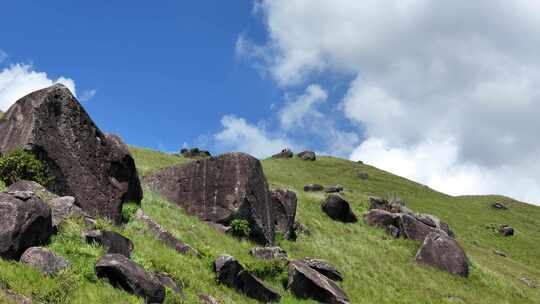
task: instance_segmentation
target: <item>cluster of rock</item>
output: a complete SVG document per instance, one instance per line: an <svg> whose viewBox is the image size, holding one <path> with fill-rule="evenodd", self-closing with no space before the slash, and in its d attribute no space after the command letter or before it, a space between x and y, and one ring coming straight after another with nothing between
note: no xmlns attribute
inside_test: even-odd
<svg viewBox="0 0 540 304"><path fill-rule="evenodd" d="M299 260L288 260L287 255L280 247L256 247L251 250L251 254L259 259L268 260L280 260L287 261L288 265L288 277L287 288L297 297L303 299L311 299L323 303L333 303L344 304L349 303L348 296L339 286L335 281L343 281L343 276L336 268L326 261L318 259L306 258ZM221 255L214 261L214 271L216 274L216 280L220 283L235 289L249 297L264 303L278 301L281 297L277 291L248 271L233 257L229 255Z"/></svg>
<svg viewBox="0 0 540 304"><path fill-rule="evenodd" d="M319 192L323 191L327 193L338 193L343 191L345 189L341 186L333 186L325 187L319 184L308 184L303 187L305 192Z"/></svg>
<svg viewBox="0 0 540 304"><path fill-rule="evenodd" d="M187 158L198 158L211 157L211 153L209 151L205 150L201 150L198 148L194 148L188 149L184 148L180 150L180 155L181 155Z"/></svg>
<svg viewBox="0 0 540 304"><path fill-rule="evenodd" d="M185 164L166 168L145 178L144 183L152 189L183 208L188 214L196 216L205 221L225 226L224 230L230 225L233 220L242 219L249 222L251 232L250 237L255 241L264 245L273 245L276 231L281 232L287 239L295 239L295 221L297 202L296 193L286 190L279 190L270 191L260 161L249 155L242 153L229 153L216 157L211 157Z"/></svg>
<svg viewBox="0 0 540 304"><path fill-rule="evenodd" d="M310 161L314 161L316 160L316 156L315 152L306 150L301 152L297 154L297 157L303 160ZM294 154L289 148L285 148L280 152L271 156L274 159L287 158L291 158L295 155Z"/></svg>
<svg viewBox="0 0 540 304"><path fill-rule="evenodd" d="M416 214L406 207L400 202L389 202L383 199L374 197L370 197L370 209L364 216L364 220L368 225L383 228L394 237L400 237L423 242L416 255L416 261L421 264L432 266L448 272L462 276L467 277L469 273L469 266L468 259L465 253L458 243L454 239L454 234L446 223L441 221L433 215L425 214Z"/></svg>

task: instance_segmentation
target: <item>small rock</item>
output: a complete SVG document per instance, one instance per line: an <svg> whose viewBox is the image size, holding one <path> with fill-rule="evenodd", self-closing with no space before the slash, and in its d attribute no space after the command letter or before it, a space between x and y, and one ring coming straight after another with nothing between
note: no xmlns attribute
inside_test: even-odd
<svg viewBox="0 0 540 304"><path fill-rule="evenodd" d="M311 232L309 228L303 224L299 222L295 222L294 227L294 231L295 229L296 234L300 234L311 235Z"/></svg>
<svg viewBox="0 0 540 304"><path fill-rule="evenodd" d="M106 253L111 254L120 254L125 256L129 258L134 248L132 241L125 237L117 233L112 231L100 230L92 230L84 232L84 236L87 243L97 243L105 248Z"/></svg>
<svg viewBox="0 0 540 304"><path fill-rule="evenodd" d="M363 180L365 180L369 178L369 174L365 172L361 171L357 173L357 177L358 177Z"/></svg>
<svg viewBox="0 0 540 304"><path fill-rule="evenodd" d="M282 248L278 247L256 247L251 249L250 254L255 257L259 259L266 260L287 260L288 258L287 254Z"/></svg>
<svg viewBox="0 0 540 304"><path fill-rule="evenodd" d="M399 238L401 235L401 229L393 225L388 225L385 229L389 235L390 233L390 235L395 238Z"/></svg>
<svg viewBox="0 0 540 304"><path fill-rule="evenodd" d="M327 193L338 193L343 191L343 187L339 186L332 186L325 189L326 194Z"/></svg>
<svg viewBox="0 0 540 304"><path fill-rule="evenodd" d="M209 295L200 294L198 296L201 302L201 304L220 304L216 299Z"/></svg>
<svg viewBox="0 0 540 304"><path fill-rule="evenodd" d="M288 283L287 288L297 297L303 299L312 299L321 303L342 304L348 304L349 300L347 295L334 281L314 270L303 262L297 260L289 262L288 275Z"/></svg>
<svg viewBox="0 0 540 304"><path fill-rule="evenodd" d="M216 274L216 280L220 283L228 286L234 288L236 287L236 282L238 274L244 269L242 265L233 257L229 255L220 255L214 262L213 269Z"/></svg>
<svg viewBox="0 0 540 304"><path fill-rule="evenodd" d="M325 276L330 279L336 281L343 281L343 275L332 265L328 262L324 260L311 258L308 257L301 260L303 262L309 266L309 267Z"/></svg>
<svg viewBox="0 0 540 304"><path fill-rule="evenodd" d="M316 154L312 151L305 151L298 153L298 155L297 156L303 160L310 161L315 161L316 159Z"/></svg>
<svg viewBox="0 0 540 304"><path fill-rule="evenodd" d="M20 262L27 265L37 269L42 272L50 276L54 276L60 271L69 267L70 263L62 257L57 255L50 250L46 248L40 247L31 247L25 251L21 257Z"/></svg>
<svg viewBox="0 0 540 304"><path fill-rule="evenodd" d="M293 153L290 149L286 148L287 149L284 149L279 153L272 156L273 159L282 158L291 158L293 157Z"/></svg>
<svg viewBox="0 0 540 304"><path fill-rule="evenodd" d="M501 251L495 250L492 252L496 255L503 257L507 257L507 254Z"/></svg>
<svg viewBox="0 0 540 304"><path fill-rule="evenodd" d="M459 297L455 296L448 296L447 299L449 302L458 303L465 303L464 300Z"/></svg>
<svg viewBox="0 0 540 304"><path fill-rule="evenodd" d="M495 202L491 204L492 208L500 210L506 210L508 209L507 206L502 203L498 202Z"/></svg>
<svg viewBox="0 0 540 304"><path fill-rule="evenodd" d="M53 199L48 203L52 210L53 224L54 227L58 227L60 224L71 216L88 217L81 208L75 205L76 199L71 196L66 196L64 197L59 197Z"/></svg>
<svg viewBox="0 0 540 304"><path fill-rule="evenodd" d="M437 232L432 232L427 235L416 255L416 259L417 263L434 267L450 273L465 277L469 276L469 268L468 259L465 253L458 243L444 232L439 231Z"/></svg>
<svg viewBox="0 0 540 304"><path fill-rule="evenodd" d="M499 231L502 235L506 237L507 236L513 236L514 234L514 229L511 227L507 225L503 224L504 225L500 225L499 230Z"/></svg>
<svg viewBox="0 0 540 304"><path fill-rule="evenodd" d="M309 184L304 186L304 191L307 192L317 192L325 190L323 189L325 188L321 185L317 184Z"/></svg>
<svg viewBox="0 0 540 304"><path fill-rule="evenodd" d="M278 232L282 233L285 239L290 240L294 240L296 237L296 233L294 227L296 215L297 207L297 197L295 192L289 190L283 189L275 189L270 192L272 203L272 213L274 217L275 227Z"/></svg>
<svg viewBox="0 0 540 304"><path fill-rule="evenodd" d="M351 209L349 203L340 196L335 194L330 194L326 199L321 206L322 210L331 218L335 220L340 221L347 223L352 223L357 222L357 218Z"/></svg>
<svg viewBox="0 0 540 304"><path fill-rule="evenodd" d="M524 277L520 278L521 283L522 282L530 288L536 288L536 283L532 280L527 278L527 277Z"/></svg>
<svg viewBox="0 0 540 304"><path fill-rule="evenodd" d="M107 254L99 259L95 267L96 274L100 278L105 278L109 280L110 284L117 288L120 287L128 292L136 295L145 298L146 303L163 303L165 296L165 288L155 276L145 271L142 267L123 255L119 254Z"/></svg>
<svg viewBox="0 0 540 304"><path fill-rule="evenodd" d="M378 209L383 210L390 211L389 205L388 201L382 198L373 196L371 196L368 198L369 202L369 208L370 210L374 209Z"/></svg>
<svg viewBox="0 0 540 304"><path fill-rule="evenodd" d="M182 289L171 275L167 273L161 272L157 273L154 273L155 276L162 285L167 288L171 289L174 293L178 294L182 294Z"/></svg>

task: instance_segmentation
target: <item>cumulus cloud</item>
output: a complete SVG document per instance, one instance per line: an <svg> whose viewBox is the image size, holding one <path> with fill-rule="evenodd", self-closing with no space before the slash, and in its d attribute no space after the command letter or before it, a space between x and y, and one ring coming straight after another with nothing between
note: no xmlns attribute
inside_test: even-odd
<svg viewBox="0 0 540 304"><path fill-rule="evenodd" d="M500 0L456 1L392 0L388 1L368 0L264 0L256 2L257 12L264 20L268 33L268 41L257 47L253 58L271 74L279 85L285 88L304 84L329 73L352 80L342 102L343 115L365 132L367 141L358 146L351 158L362 158L362 152L378 156L377 163L384 169L419 180L439 190L454 193L501 193L528 200L540 201L540 172L536 165L540 149L537 132L540 128L540 59L534 46L540 45L540 2L523 0L509 1ZM451 149L450 162L423 151L440 151ZM519 188L513 187L509 178L523 182ZM430 161L417 156L426 154Z"/></svg>
<svg viewBox="0 0 540 304"><path fill-rule="evenodd" d="M295 100L285 105L285 107L278 113L282 129L289 129L292 127L305 127L306 119L315 118L319 118L323 115L313 106L317 103L325 102L329 96L327 94L319 85L313 84L306 88L306 93L300 96Z"/></svg>
<svg viewBox="0 0 540 304"><path fill-rule="evenodd" d="M32 92L49 86L58 83L62 83L71 90L74 94L76 93L75 82L71 79L63 77L60 77L55 80L49 78L45 72L41 72L35 71L31 65L21 64L15 64L3 69L0 73L0 110L5 111L14 103L19 99Z"/></svg>
<svg viewBox="0 0 540 304"><path fill-rule="evenodd" d="M85 102L90 100L97 94L97 90L95 89L90 89L92 90L87 90L83 91L79 98L81 100L79 101Z"/></svg>

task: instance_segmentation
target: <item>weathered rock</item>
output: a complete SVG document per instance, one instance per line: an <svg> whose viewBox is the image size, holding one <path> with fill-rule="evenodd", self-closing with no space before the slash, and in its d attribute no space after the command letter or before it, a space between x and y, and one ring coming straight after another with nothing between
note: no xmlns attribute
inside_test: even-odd
<svg viewBox="0 0 540 304"><path fill-rule="evenodd" d="M309 228L305 225L297 221L294 225L294 229L297 235L300 234L311 235L311 232Z"/></svg>
<svg viewBox="0 0 540 304"><path fill-rule="evenodd" d="M154 273L154 275L163 286L170 289L175 293L178 294L182 294L182 289L176 281L170 274L162 272L158 272L160 273Z"/></svg>
<svg viewBox="0 0 540 304"><path fill-rule="evenodd" d="M145 182L153 190L185 209L188 214L197 216L203 220L227 225L235 219L245 219L250 223L251 233L254 240L262 244L272 244L274 240L274 227L271 200L266 179L260 161L249 155L241 153L228 153L215 158L207 158L182 165L175 166L164 169L146 178Z"/></svg>
<svg viewBox="0 0 540 304"><path fill-rule="evenodd" d="M321 185L317 184L309 184L304 186L304 191L307 192L317 192L325 190L323 189L325 188Z"/></svg>
<svg viewBox="0 0 540 304"><path fill-rule="evenodd" d="M330 279L336 281L342 281L343 277L341 273L332 265L328 262L324 260L311 258L305 258L301 260L301 261L308 265L311 268L325 276Z"/></svg>
<svg viewBox="0 0 540 304"><path fill-rule="evenodd" d="M209 295L199 294L201 295L198 295L201 304L221 304L215 298Z"/></svg>
<svg viewBox="0 0 540 304"><path fill-rule="evenodd" d="M259 259L266 260L287 260L288 258L287 254L282 248L278 247L255 247L250 250L250 254L255 257Z"/></svg>
<svg viewBox="0 0 540 304"><path fill-rule="evenodd" d="M18 100L0 120L0 153L4 154L20 148L33 152L38 158L46 163L51 174L55 178L46 187L52 192L62 196L74 196L78 205L92 216L106 216L119 223L121 219L122 203L127 202L141 202L142 192L134 162L125 144L116 136L103 134L97 127L80 104L66 87L59 83L48 88L34 92Z"/></svg>
<svg viewBox="0 0 540 304"><path fill-rule="evenodd" d="M343 191L343 187L341 186L332 186L325 189L326 194L327 193L338 193Z"/></svg>
<svg viewBox="0 0 540 304"><path fill-rule="evenodd" d="M357 218L351 209L349 203L340 196L335 194L330 194L326 199L321 206L322 210L331 218L335 220L340 221L347 223L352 223L357 222Z"/></svg>
<svg viewBox="0 0 540 304"><path fill-rule="evenodd" d="M316 154L312 151L305 151L298 153L298 155L297 155L300 159L308 161L315 161L316 159Z"/></svg>
<svg viewBox="0 0 540 304"><path fill-rule="evenodd" d="M321 303L338 304L346 304L350 302L346 294L335 282L311 268L302 261L292 261L289 263L288 276L288 285L287 287L296 297L304 299L312 299Z"/></svg>
<svg viewBox="0 0 540 304"><path fill-rule="evenodd" d="M500 210L506 210L508 209L507 206L502 203L498 202L495 202L491 204L492 208Z"/></svg>
<svg viewBox="0 0 540 304"><path fill-rule="evenodd" d="M51 192L37 182L24 180L21 180L9 185L9 187L5 190L9 192L16 191L28 191L32 192L42 200L46 203L50 202L51 200L59 197L59 196Z"/></svg>
<svg viewBox="0 0 540 304"><path fill-rule="evenodd" d="M10 193L4 192L0 192L0 257L6 259L19 259L25 250L33 246L37 246L45 244L53 233L51 210L46 204L31 192L29 193L15 191Z"/></svg>
<svg viewBox="0 0 540 304"><path fill-rule="evenodd" d="M443 222L437 217L430 214L415 214L414 217L418 220L427 225L433 228L439 229L442 230L447 233L450 237L454 237L454 234L447 223Z"/></svg>
<svg viewBox="0 0 540 304"><path fill-rule="evenodd" d="M360 179L365 180L369 178L369 174L366 172L361 171L357 173L357 175Z"/></svg>
<svg viewBox="0 0 540 304"><path fill-rule="evenodd" d="M150 273L147 273L142 267L121 254L106 254L99 259L95 267L96 274L100 278L107 278L112 286L121 288L132 294L145 298L146 303L163 303L165 296L165 289L158 279Z"/></svg>
<svg viewBox="0 0 540 304"><path fill-rule="evenodd" d="M60 271L69 267L70 263L62 257L57 255L49 249L41 247L31 247L25 251L21 257L20 262L24 264L28 265L50 276L54 276Z"/></svg>
<svg viewBox="0 0 540 304"><path fill-rule="evenodd" d="M290 149L286 148L287 149L283 149L280 153L272 155L272 158L276 159L281 158L291 158L293 157L293 153Z"/></svg>
<svg viewBox="0 0 540 304"><path fill-rule="evenodd" d="M195 249L189 245L183 242L175 237L163 227L155 221L150 217L145 214L140 208L136 213L136 218L146 224L150 231L156 238L162 242L167 246L173 249L179 253L186 255L190 255L200 257L200 253Z"/></svg>
<svg viewBox="0 0 540 304"><path fill-rule="evenodd" d="M206 157L210 157L211 155L211 153L210 152L205 150L201 150L198 148L187 149L183 148L185 149L181 149L180 154L185 157L190 158Z"/></svg>
<svg viewBox="0 0 540 304"><path fill-rule="evenodd" d="M500 225L499 230L500 234L504 236L513 236L514 234L514 229L511 227L507 225Z"/></svg>
<svg viewBox="0 0 540 304"><path fill-rule="evenodd" d="M370 211L372 209L378 209L382 210L391 211L388 209L390 209L388 201L382 198L373 196L371 196L368 198L370 207L369 206Z"/></svg>
<svg viewBox="0 0 540 304"><path fill-rule="evenodd" d="M292 240L296 239L296 233L294 227L296 215L297 205L297 197L295 192L289 190L281 189L276 189L271 191L272 211L276 231L282 233L285 239Z"/></svg>
<svg viewBox="0 0 540 304"><path fill-rule="evenodd" d="M416 255L416 260L418 263L434 267L450 273L466 277L469 275L469 268L468 259L464 251L456 241L445 233L440 231L428 233Z"/></svg>
<svg viewBox="0 0 540 304"><path fill-rule="evenodd" d="M433 232L438 230L438 229L430 226L420 221L412 215L405 214L401 216L401 226L403 234L406 238L419 241L424 241L427 235Z"/></svg>
<svg viewBox="0 0 540 304"><path fill-rule="evenodd" d="M399 226L399 215L394 214L382 209L372 209L364 214L364 221L370 226L382 228L386 228L389 226Z"/></svg>
<svg viewBox="0 0 540 304"><path fill-rule="evenodd" d="M228 255L220 255L214 262L214 271L216 274L216 280L220 283L235 289L249 297L256 299L262 302L268 302L277 301L280 299L280 295L274 290L257 277L245 270L241 264L233 257Z"/></svg>
<svg viewBox="0 0 540 304"><path fill-rule="evenodd" d="M113 231L101 230L91 230L84 233L85 238L87 243L95 243L103 246L107 254L120 254L125 256L129 258L134 248L133 242L129 239L125 237L120 234Z"/></svg>

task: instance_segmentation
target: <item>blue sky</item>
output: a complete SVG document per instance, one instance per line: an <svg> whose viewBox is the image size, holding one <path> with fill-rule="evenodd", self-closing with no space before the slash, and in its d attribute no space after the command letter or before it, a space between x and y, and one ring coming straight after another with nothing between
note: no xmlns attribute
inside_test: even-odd
<svg viewBox="0 0 540 304"><path fill-rule="evenodd" d="M307 149L364 162L425 184L449 194L503 194L540 204L540 142L537 134L540 127L540 59L537 47L540 43L540 2L527 0L428 1L332 0L174 1L57 1L19 0L3 3L0 15L0 109L5 110L17 99L33 90L58 82L69 85L103 131L120 134L127 143L171 152L179 150L184 144L208 149L215 154L231 151L243 151L263 159L287 146L296 151Z"/></svg>

